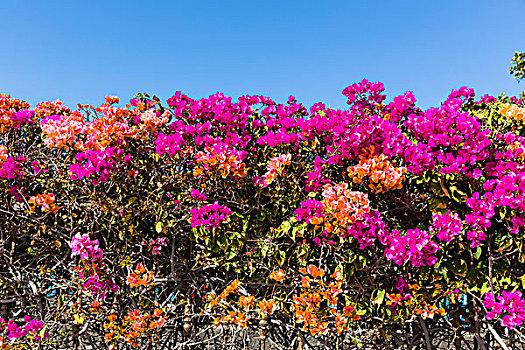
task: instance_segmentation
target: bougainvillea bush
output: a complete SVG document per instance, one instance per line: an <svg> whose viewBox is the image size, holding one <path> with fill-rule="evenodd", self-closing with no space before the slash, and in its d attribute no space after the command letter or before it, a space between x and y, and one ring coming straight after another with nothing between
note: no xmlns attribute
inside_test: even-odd
<svg viewBox="0 0 525 350"><path fill-rule="evenodd" d="M525 97L476 97L472 89L453 90L439 108L419 109L412 91L386 101L383 83L364 80L343 90L349 108L333 109L320 102L307 109L292 96L283 104L264 96L242 96L236 101L220 93L196 101L179 91L164 103L154 96L139 94L123 107L115 96L106 96L104 104L67 106L59 101L40 102L34 106L8 95L0 95L0 349L69 348L115 349L230 348L408 348L478 348L514 346L525 338L522 332L525 320Z"/></svg>

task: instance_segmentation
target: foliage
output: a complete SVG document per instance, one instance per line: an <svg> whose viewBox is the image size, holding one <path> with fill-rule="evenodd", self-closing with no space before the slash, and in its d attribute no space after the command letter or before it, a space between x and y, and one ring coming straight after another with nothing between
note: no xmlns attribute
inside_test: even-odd
<svg viewBox="0 0 525 350"><path fill-rule="evenodd" d="M509 67L510 73L510 74L514 77L519 81L523 79L525 79L525 53L515 52L513 57L511 61L511 66Z"/></svg>

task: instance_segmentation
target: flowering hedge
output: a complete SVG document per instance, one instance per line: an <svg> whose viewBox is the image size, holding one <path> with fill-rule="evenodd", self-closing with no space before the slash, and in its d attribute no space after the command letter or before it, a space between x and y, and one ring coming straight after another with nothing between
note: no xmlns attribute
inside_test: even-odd
<svg viewBox="0 0 525 350"><path fill-rule="evenodd" d="M32 108L27 102L0 94L0 230L0 349L55 347L81 348L85 344L106 349L220 345L233 348L247 338L278 347L300 347L315 342L331 349L337 346L422 346L428 349L442 341L458 348L473 342L482 348L523 338L520 329L525 321L525 239L525 96L476 99L472 89L453 90L439 108L419 109L411 91L386 104L383 83L364 80L344 89L349 109L334 109L318 102L308 110L292 96L282 105L265 96L242 96L236 102L220 93L197 101L179 92L163 103L154 96L139 94L122 108L117 97L108 96L100 107L79 104L75 111L58 101L41 102Z"/></svg>

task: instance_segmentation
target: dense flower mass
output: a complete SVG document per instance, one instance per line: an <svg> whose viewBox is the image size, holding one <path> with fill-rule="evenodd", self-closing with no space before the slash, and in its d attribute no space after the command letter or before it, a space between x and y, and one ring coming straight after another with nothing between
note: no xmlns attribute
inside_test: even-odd
<svg viewBox="0 0 525 350"><path fill-rule="evenodd" d="M194 176L199 176L211 171L218 171L222 177L226 177L230 175L236 178L246 177L246 169L243 160L246 156L245 152L240 152L234 149L229 148L227 144L217 144L212 147L206 147L204 151L196 154L196 162L203 165L203 167L197 167L194 171Z"/></svg>
<svg viewBox="0 0 525 350"><path fill-rule="evenodd" d="M401 265L409 260L414 267L434 265L438 259L433 254L437 252L440 248L438 244L431 241L431 237L427 232L416 229L412 229L403 234L396 230L392 230L392 234L387 241L387 247L385 250L385 255L389 260L393 260L396 264Z"/></svg>
<svg viewBox="0 0 525 350"><path fill-rule="evenodd" d="M26 323L23 327L19 326L15 321L11 320L7 321L0 317L0 331L7 331L7 337L9 340L13 340L32 336L33 340L37 343L43 339L41 338L49 338L49 333L45 332L43 336L39 335L41 329L43 329L44 325L42 321L37 319L33 319L29 316L25 315L24 320Z"/></svg>
<svg viewBox="0 0 525 350"><path fill-rule="evenodd" d="M291 161L291 154L284 154L286 155L281 155L277 157L270 158L270 164L267 166L268 172L263 175L261 186L266 187L272 183L276 178L277 176L282 175L284 170L283 167L286 165L290 165Z"/></svg>
<svg viewBox="0 0 525 350"><path fill-rule="evenodd" d="M502 317L500 322L503 327L513 328L522 325L525 321L525 301L520 291L516 291L512 292L502 291L501 296L495 296L491 293L486 293L483 300L485 307L490 310L487 314L487 319L492 319L498 317Z"/></svg>
<svg viewBox="0 0 525 350"><path fill-rule="evenodd" d="M459 218L457 213L452 214L450 212L442 214L437 214L432 216L433 222L430 231L435 234L440 241L450 242L454 237L459 235L462 231L462 222Z"/></svg>
<svg viewBox="0 0 525 350"><path fill-rule="evenodd" d="M478 348L490 348L490 334L483 335L489 324L497 334L509 335L502 328L521 329L524 321L525 146L524 97L484 96L477 98L472 88L454 89L439 107L419 109L414 92L408 91L387 101L383 83L363 80L342 90L349 108L331 108L319 101L307 109L293 95L282 103L265 96L247 95L234 99L219 92L197 100L178 91L164 103L155 96L140 93L123 106L117 96L107 96L99 106L81 105L71 109L58 100L40 102L35 106L7 95L0 95L0 293L0 348L35 348L48 343L65 348L78 348L94 340L114 348L200 347L212 323L219 327L212 337L223 337L212 346L235 347L241 329L257 330L262 349L268 339L285 348L299 348L313 336L328 348L352 348L374 338L374 347L395 348L429 345L423 334L451 333L450 349L474 339ZM38 319L21 319L25 314L38 315Z"/></svg>
<svg viewBox="0 0 525 350"><path fill-rule="evenodd" d="M406 172L406 168L402 167L398 168L393 166L386 156L383 155L369 159L364 159L360 160L359 165L348 167L348 174L355 174L353 182L358 183L362 183L364 177L369 177L369 187L376 193L384 192L401 188L404 178L403 174Z"/></svg>
<svg viewBox="0 0 525 350"><path fill-rule="evenodd" d="M228 207L222 206L215 202L215 203L191 209L190 214L191 214L190 221L192 227L197 227L201 226L208 227L217 228L221 222L228 220L228 216L232 213Z"/></svg>

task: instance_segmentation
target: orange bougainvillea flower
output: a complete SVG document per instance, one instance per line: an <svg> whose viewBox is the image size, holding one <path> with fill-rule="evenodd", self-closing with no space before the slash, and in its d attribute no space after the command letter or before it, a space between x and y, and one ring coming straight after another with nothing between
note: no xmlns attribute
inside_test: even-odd
<svg viewBox="0 0 525 350"><path fill-rule="evenodd" d="M153 284L154 274L153 276L153 271L146 271L145 267L140 263L138 263L135 272L131 273L127 278L127 281L131 288L142 286L146 287Z"/></svg>
<svg viewBox="0 0 525 350"><path fill-rule="evenodd" d="M270 314L273 313L273 312L276 307L276 302L274 301L268 301L265 299L259 302L259 308L261 312Z"/></svg>
<svg viewBox="0 0 525 350"><path fill-rule="evenodd" d="M335 325L337 333L340 334L344 331L346 331L349 329L346 325L347 321L347 318L343 316L340 315L336 315L335 318Z"/></svg>
<svg viewBox="0 0 525 350"><path fill-rule="evenodd" d="M310 278L308 277L303 277L301 281L301 287L304 288L310 288Z"/></svg>
<svg viewBox="0 0 525 350"><path fill-rule="evenodd" d="M260 184L261 186L266 187L272 183L278 176L283 174L285 165L291 165L291 159L292 155L289 153L285 154L282 154L277 157L270 158L270 163L267 167L268 171L267 173L263 175L262 180Z"/></svg>
<svg viewBox="0 0 525 350"><path fill-rule="evenodd" d="M348 174L352 177L353 175L353 182L359 184L363 183L363 179L368 176L369 180L369 187L376 193L381 193L402 188L402 182L404 179L404 175L408 170L404 167L395 167L389 159L388 157L382 154L383 155L366 158L361 159L358 165L347 167Z"/></svg>
<svg viewBox="0 0 525 350"><path fill-rule="evenodd" d="M255 297L251 295L249 296L240 296L239 299L239 303L245 310L249 310L253 305L255 302Z"/></svg>
<svg viewBox="0 0 525 350"><path fill-rule="evenodd" d="M156 308L154 311L153 316L155 317L159 317L163 314L163 310Z"/></svg>
<svg viewBox="0 0 525 350"><path fill-rule="evenodd" d="M219 301L226 298L229 294L237 292L240 285L240 281L239 280L235 280L233 281L232 281L218 297L218 301Z"/></svg>
<svg viewBox="0 0 525 350"><path fill-rule="evenodd" d="M50 194L39 194L35 196L29 197L31 198L27 201L30 205L30 212L34 212L36 208L36 206L41 206L43 211L47 211L52 213L56 213L59 209L59 207L53 203L56 201L53 193Z"/></svg>
<svg viewBox="0 0 525 350"><path fill-rule="evenodd" d="M136 268L136 272L139 273L144 273L146 270L142 263L138 263Z"/></svg>
<svg viewBox="0 0 525 350"><path fill-rule="evenodd" d="M232 323L239 325L241 328L245 328L247 325L248 320L245 314L241 313L238 313L238 315L232 319Z"/></svg>
<svg viewBox="0 0 525 350"><path fill-rule="evenodd" d="M318 269L317 267L313 265L309 265L307 268L308 273L315 279L320 278L322 278L325 274L323 270L322 269Z"/></svg>
<svg viewBox="0 0 525 350"><path fill-rule="evenodd" d="M109 96L105 96L105 99L106 103L111 104L118 104L119 102L119 97L115 96L111 96L107 95Z"/></svg>
<svg viewBox="0 0 525 350"><path fill-rule="evenodd" d="M279 271L273 272L271 273L269 278L279 282L283 281L285 278L285 274L283 270L281 269L277 270Z"/></svg>
<svg viewBox="0 0 525 350"><path fill-rule="evenodd" d="M231 292L235 291L239 288L240 284L240 281L236 279L237 280L232 281L230 285L226 288Z"/></svg>
<svg viewBox="0 0 525 350"><path fill-rule="evenodd" d="M0 161L6 161L8 157L7 154L7 150L6 146L2 145L0 145Z"/></svg>
<svg viewBox="0 0 525 350"><path fill-rule="evenodd" d="M223 146L218 146L214 147L206 147L204 152L198 152L195 156L197 164L204 167L196 167L194 170L194 176L196 177L204 175L209 171L217 171L224 178L230 175L236 178L243 178L247 176L247 170L245 164L235 152L232 148Z"/></svg>
<svg viewBox="0 0 525 350"><path fill-rule="evenodd" d="M317 225L318 225L323 222L323 218L321 217L313 216L309 218L309 220L310 224Z"/></svg>
<svg viewBox="0 0 525 350"><path fill-rule="evenodd" d="M342 311L338 306L340 300L338 296L343 292L344 276L342 271L338 270L333 273L330 277L332 281L324 281L325 271L313 265L299 269L300 274L307 275L302 278L301 291L299 295L293 297L293 306L296 322L304 324L302 329L310 332L311 335L322 335L334 330L339 334L348 330L348 322L357 320L361 317L356 313L354 306L350 305L345 307Z"/></svg>
<svg viewBox="0 0 525 350"><path fill-rule="evenodd" d="M513 119L520 121L524 118L525 114L525 108L522 108L512 104L507 104L501 111L501 115L507 118L508 120Z"/></svg>
<svg viewBox="0 0 525 350"><path fill-rule="evenodd" d="M367 194L361 192L351 191L346 183L332 185L328 184L324 185L322 194L324 198L322 205L324 213L324 227L327 232L345 232L340 230L334 230L338 228L346 227L354 222L362 219L362 217L370 211L369 202ZM321 219L312 218L310 222L316 225L322 223ZM333 218L330 222L330 217Z"/></svg>

